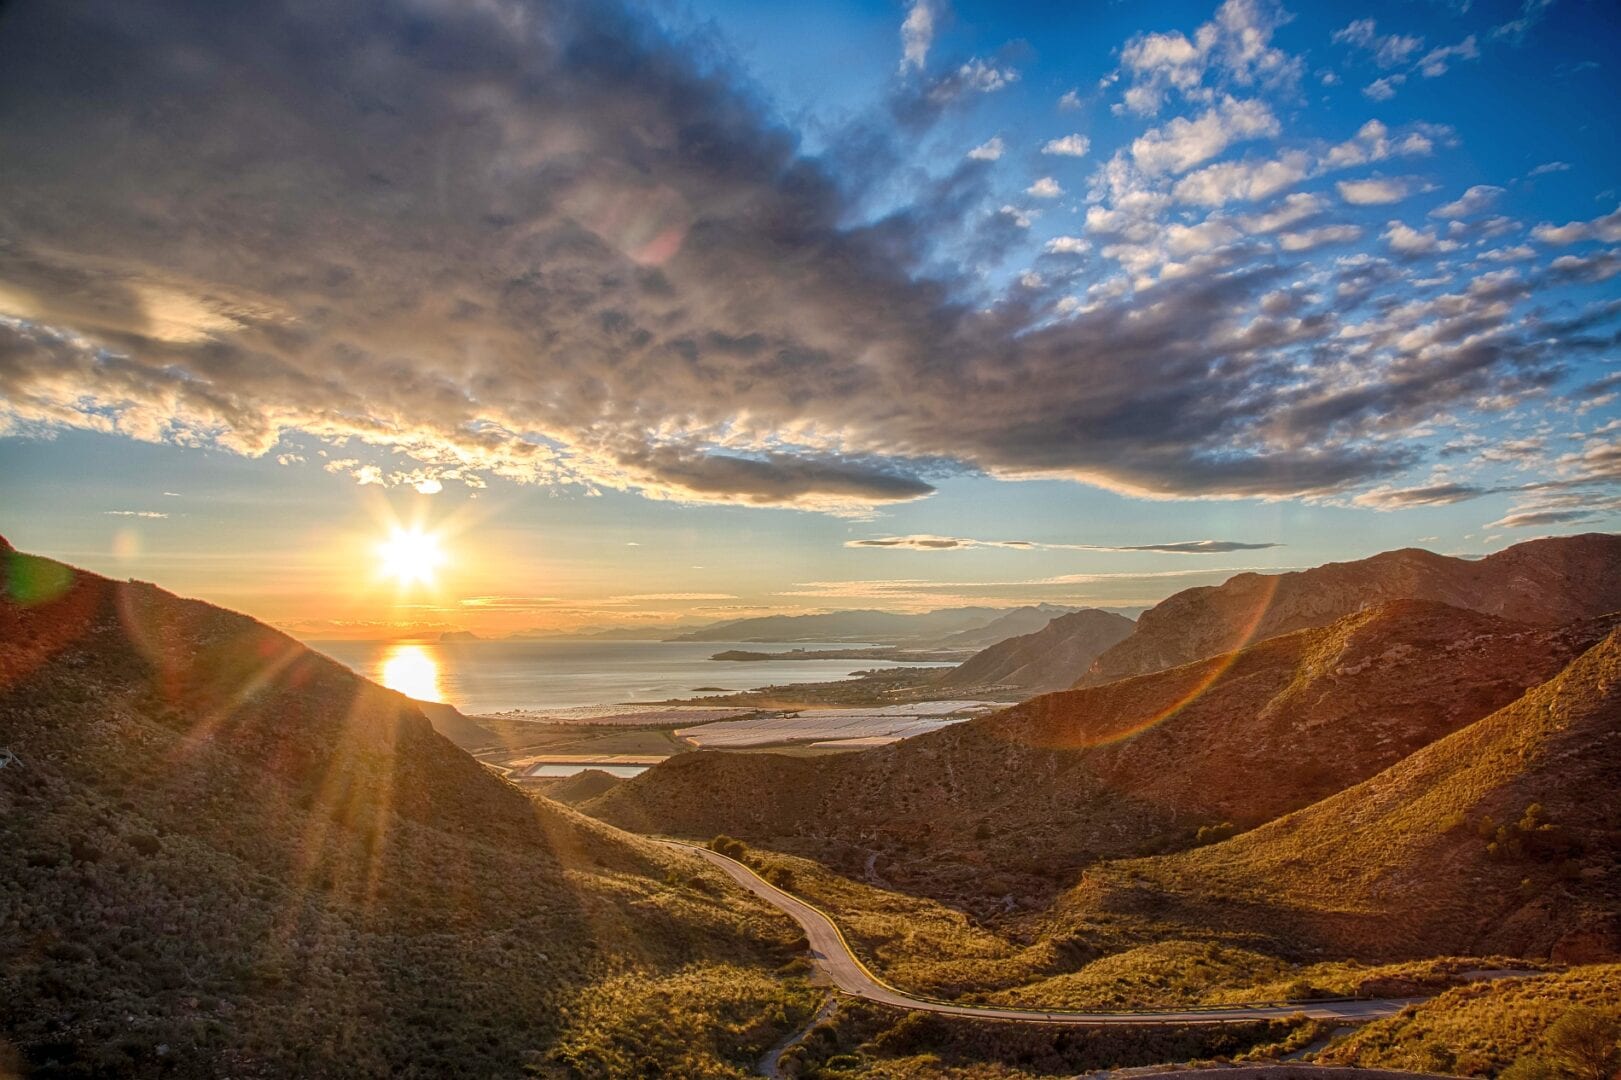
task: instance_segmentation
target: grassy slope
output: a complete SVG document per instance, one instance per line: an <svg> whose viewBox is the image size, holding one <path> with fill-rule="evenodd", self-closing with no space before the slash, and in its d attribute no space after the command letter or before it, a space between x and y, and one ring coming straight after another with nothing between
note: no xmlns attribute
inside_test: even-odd
<svg viewBox="0 0 1621 1080"><path fill-rule="evenodd" d="M1481 984L1453 990L1437 998L1408 1009L1396 1017L1368 1024L1316 1055L1317 1063L1438 1072L1469 1076L1496 1074L1523 1054L1538 1056L1545 1048L1545 1032L1567 1009L1579 1005L1613 1008L1621 1001L1621 964L1581 966L1567 972L1530 979Z"/></svg>
<svg viewBox="0 0 1621 1080"><path fill-rule="evenodd" d="M820 859L848 874L861 874L874 852L882 875L900 888L990 911L1041 906L1098 859L1191 845L1200 825L1231 821L1244 828L1312 803L1372 775L1428 742L1478 719L1551 676L1604 631L1595 623L1561 630L1534 628L1435 604L1400 602L1347 617L1331 626L1272 639L1226 657L1099 687L1042 696L998 714L885 748L815 761L764 755L691 754L672 760L584 805L586 810L623 827L704 837L722 832Z"/></svg>
<svg viewBox="0 0 1621 1080"><path fill-rule="evenodd" d="M1621 865L1616 856L1621 829L1621 631L1614 631L1552 679L1515 702L1348 791L1222 844L1167 857L1114 864L1089 876L1066 906L1070 917L1084 920L1115 915L1154 935L1210 926L1366 958L1486 951L1587 961L1621 953ZM1553 827L1524 834L1513 826L1534 803ZM1482 822L1509 823L1509 842L1493 854Z"/></svg>
<svg viewBox="0 0 1621 1080"><path fill-rule="evenodd" d="M740 899L715 873L547 801L531 799L457 750L409 703L251 620L139 584L120 583L0 550L0 736L22 759L0 773L0 1030L39 1074L433 1075L511 1073L529 1060L558 1075L623 1075L589 1056L552 1060L585 1040L658 1043L642 1014L603 1015L599 988L679 980L687 1012L681 1023L722 1035L682 1039L681 1075L737 1076L811 1001L808 993L764 977L788 957L794 929L780 916Z"/></svg>

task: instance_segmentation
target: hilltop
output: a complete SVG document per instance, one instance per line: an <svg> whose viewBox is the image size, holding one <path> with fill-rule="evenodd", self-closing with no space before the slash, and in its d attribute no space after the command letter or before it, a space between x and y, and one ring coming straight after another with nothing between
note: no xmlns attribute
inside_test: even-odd
<svg viewBox="0 0 1621 1080"><path fill-rule="evenodd" d="M1098 655L1133 632L1135 624L1124 616L1096 609L1085 609L1051 619L1040 630L994 643L939 678L935 684L941 688L962 689L1010 690L1026 694L1042 693L1065 688L1073 684L1075 671L1085 670Z"/></svg>
<svg viewBox="0 0 1621 1080"><path fill-rule="evenodd" d="M931 647L939 649L981 650L1012 638L1034 633L1044 628L1054 619L1079 609L1071 607L1043 603L1016 608L980 627L951 634L931 643Z"/></svg>
<svg viewBox="0 0 1621 1080"><path fill-rule="evenodd" d="M418 707L254 620L141 583L116 581L0 547L0 740L17 755L0 773L0 1032L34 1075L511 1075L530 1063L543 1075L576 1075L567 1062L602 1062L586 1074L614 1073L612 1053L589 1048L634 1021L642 1059L691 1076L753 1061L803 1006L798 992L770 975L791 953L791 928L663 849L516 789L439 735ZM669 979L682 979L684 1012L636 1019L634 1002L656 997Z"/></svg>
<svg viewBox="0 0 1621 1080"><path fill-rule="evenodd" d="M1430 600L1523 622L1554 625L1621 610L1621 535L1596 533L1528 541L1479 560L1453 558L1418 549L1400 549L1353 562L1329 564L1283 575L1239 574L1219 586L1192 588L1175 594L1138 617L1135 633L1099 656L1089 669L1077 672L1078 685L1094 685L1163 669L1230 651L1255 640L1328 623L1364 607L1394 599Z"/></svg>
<svg viewBox="0 0 1621 1080"><path fill-rule="evenodd" d="M976 907L1040 906L1099 859L1182 848L1200 841L1199 830L1247 828L1312 803L1376 774L1415 750L1492 712L1553 675L1608 630L1605 621L1560 628L1536 627L1432 603L1406 600L1359 612L1331 625L1270 639L1236 653L1108 685L1043 695L1001 712L875 750L823 758L694 753L672 759L582 805L587 811L626 828L698 836L724 833L820 859L842 870Z"/></svg>
<svg viewBox="0 0 1621 1080"><path fill-rule="evenodd" d="M1107 913L1141 920L1159 934L1190 927L1245 931L1290 947L1364 957L1502 953L1582 963L1621 958L1621 645L1621 630L1613 630L1552 678L1502 709L1421 749L1347 791L1218 845L1166 857L1113 864L1092 874L1064 904L1072 918L1095 919Z"/></svg>

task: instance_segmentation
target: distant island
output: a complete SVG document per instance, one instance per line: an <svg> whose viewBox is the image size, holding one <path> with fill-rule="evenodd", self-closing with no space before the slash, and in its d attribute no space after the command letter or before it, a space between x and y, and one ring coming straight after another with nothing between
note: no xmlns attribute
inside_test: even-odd
<svg viewBox="0 0 1621 1080"><path fill-rule="evenodd" d="M814 660L885 660L901 663L959 663L973 655L973 650L909 650L893 647L870 647L862 648L809 650L796 648L785 652L761 652L745 650L727 650L711 655L710 660L743 662Z"/></svg>
<svg viewBox="0 0 1621 1080"><path fill-rule="evenodd" d="M440 634L438 638L438 642L445 643L480 641L485 639L470 631L461 630L459 631L447 631Z"/></svg>

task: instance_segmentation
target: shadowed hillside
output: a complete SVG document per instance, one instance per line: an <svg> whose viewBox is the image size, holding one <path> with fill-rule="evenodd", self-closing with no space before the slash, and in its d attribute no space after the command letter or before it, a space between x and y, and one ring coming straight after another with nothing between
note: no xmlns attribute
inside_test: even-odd
<svg viewBox="0 0 1621 1080"><path fill-rule="evenodd" d="M997 714L872 751L817 759L707 753L680 755L584 804L590 813L632 829L702 836L727 834L815 856L852 874L878 876L900 887L977 906L1037 906L1099 858L1185 847L1200 841L1200 829L1247 828L1340 791L1502 706L1551 676L1606 632L1602 622L1543 629L1431 603L1408 601L1359 612L1332 625L1264 641L1235 654L1100 687L1044 695Z"/></svg>
<svg viewBox="0 0 1621 1080"><path fill-rule="evenodd" d="M1074 682L1075 672L1084 671L1099 654L1132 633L1135 623L1121 615L1089 608L1054 618L1038 631L1000 641L983 650L937 680L936 686L957 689L979 688L1016 691L1032 694L1062 689Z"/></svg>
<svg viewBox="0 0 1621 1080"><path fill-rule="evenodd" d="M1416 548L1392 551L1354 562L1330 564L1284 575L1239 574L1220 586L1195 588L1177 593L1140 616L1133 634L1101 655L1086 672L1077 671L1078 685L1094 685L1167 668L1230 651L1256 640L1327 623L1372 604L1403 598L1425 599L1529 623L1553 625L1621 610L1621 534L1589 534L1524 542L1477 561L1442 556Z"/></svg>
<svg viewBox="0 0 1621 1080"><path fill-rule="evenodd" d="M621 1076L593 1046L616 1021L599 1014L586 1031L568 1010L607 978L645 988L675 975L714 994L690 993L692 1032L641 1054L682 1075L720 1075L717 1062L747 1063L778 1036L784 990L765 974L788 955L786 922L738 901L713 878L654 846L516 790L437 734L418 708L253 620L141 584L116 582L0 546L0 739L18 756L0 774L0 1031L38 1075L513 1075L528 1061L548 1076ZM650 1028L639 1036L650 1049L667 1029Z"/></svg>
<svg viewBox="0 0 1621 1080"><path fill-rule="evenodd" d="M1159 935L1174 927L1222 927L1349 955L1390 956L1454 953L1548 956L1564 962L1590 962L1621 957L1621 674L1621 630L1617 629L1550 680L1509 705L1339 795L1222 844L1178 855L1109 865L1092 874L1067 902L1072 914L1092 919L1106 912L1140 918Z"/></svg>

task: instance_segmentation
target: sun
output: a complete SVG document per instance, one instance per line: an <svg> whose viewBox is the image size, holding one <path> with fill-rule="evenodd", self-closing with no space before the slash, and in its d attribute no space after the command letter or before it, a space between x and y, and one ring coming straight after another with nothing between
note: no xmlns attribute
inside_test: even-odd
<svg viewBox="0 0 1621 1080"><path fill-rule="evenodd" d="M394 527L387 540L378 545L377 551L381 573L396 580L400 585L432 584L436 570L448 560L436 536L417 527L406 528Z"/></svg>

